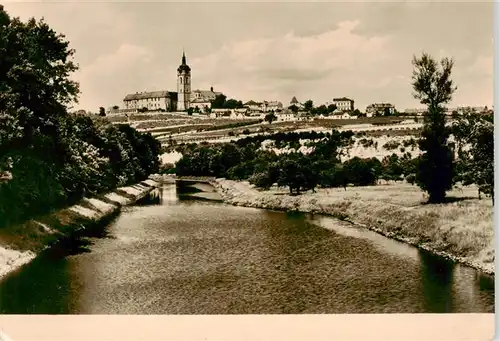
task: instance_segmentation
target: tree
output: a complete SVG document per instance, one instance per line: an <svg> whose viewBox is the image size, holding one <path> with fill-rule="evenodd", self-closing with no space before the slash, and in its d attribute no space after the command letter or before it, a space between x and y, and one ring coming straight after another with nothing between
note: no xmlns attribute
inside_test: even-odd
<svg viewBox="0 0 500 341"><path fill-rule="evenodd" d="M416 177L416 181L420 188L429 193L429 202L434 203L444 202L447 191L451 189L453 184L454 170L453 155L447 143L450 132L445 124L446 118L443 106L451 100L452 94L456 91L456 87L451 79L451 73L454 63L452 59L443 58L439 64L428 53L423 53L420 58L414 57L412 63L414 68L412 78L412 84L414 91L413 96L423 104L427 106L427 112L424 116L424 125L419 143L420 149L424 152L420 159Z"/></svg>
<svg viewBox="0 0 500 341"><path fill-rule="evenodd" d="M99 107L99 116L106 116L105 109L104 107Z"/></svg>
<svg viewBox="0 0 500 341"><path fill-rule="evenodd" d="M119 106L118 105L114 105L112 108L115 110L118 110L119 108Z"/></svg>
<svg viewBox="0 0 500 341"><path fill-rule="evenodd" d="M311 112L313 108L313 101L311 100L307 100L304 104L304 110L308 112Z"/></svg>
<svg viewBox="0 0 500 341"><path fill-rule="evenodd" d="M295 114L297 114L299 110L299 108L294 104L288 107L289 111L290 110Z"/></svg>
<svg viewBox="0 0 500 341"><path fill-rule="evenodd" d="M229 99L223 103L223 107L227 109L236 109L243 108L243 103L240 101L233 99Z"/></svg>
<svg viewBox="0 0 500 341"><path fill-rule="evenodd" d="M270 113L269 113L265 116L264 120L270 124L274 121L278 120L277 119L277 116L272 112Z"/></svg>
<svg viewBox="0 0 500 341"><path fill-rule="evenodd" d="M216 109L220 109L224 108L224 105L226 101L226 96L222 94L218 94L212 102L211 104L211 108Z"/></svg>
<svg viewBox="0 0 500 341"><path fill-rule="evenodd" d="M337 108L338 107L334 104L330 104L329 106L328 104L327 110L328 108L328 113L333 113Z"/></svg>
<svg viewBox="0 0 500 341"><path fill-rule="evenodd" d="M79 91L78 84L70 79L70 75L77 70L77 66L72 59L74 52L62 35L55 33L43 20L37 21L33 18L24 23L18 18L10 18L0 4L0 112L5 115L15 120L16 124L23 133L9 140L2 140L2 150L27 150L50 159L58 158L58 143L52 143L59 134L58 129L60 121L67 111L68 106L76 102ZM49 144L53 147L53 151L47 151ZM0 159L4 156L0 153Z"/></svg>
<svg viewBox="0 0 500 341"><path fill-rule="evenodd" d="M482 115L472 112L472 110L468 110L461 115L455 115L452 127L453 136L457 144L457 148L456 153L458 156L457 170L455 179L464 185L477 184L479 192L490 196L494 202L494 134L493 115Z"/></svg>
<svg viewBox="0 0 500 341"><path fill-rule="evenodd" d="M312 184L312 180L317 177L312 172L311 165L306 161L307 159L300 153L291 153L291 154L283 156L279 163L279 176L277 182L279 186L288 186L291 194L300 194L300 190L303 188L310 188L314 190L315 184Z"/></svg>
<svg viewBox="0 0 500 341"><path fill-rule="evenodd" d="M365 116L367 115L363 115L365 114L361 113L359 109L355 109L353 112L353 116L354 115L359 118L360 117Z"/></svg>

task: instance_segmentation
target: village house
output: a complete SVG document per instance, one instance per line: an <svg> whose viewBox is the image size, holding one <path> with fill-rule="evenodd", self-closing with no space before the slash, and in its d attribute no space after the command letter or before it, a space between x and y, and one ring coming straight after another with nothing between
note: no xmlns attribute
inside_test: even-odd
<svg viewBox="0 0 500 341"><path fill-rule="evenodd" d="M275 115L277 118L277 122L283 122L296 121L297 119L296 115L291 111L289 110L284 110L277 113L275 113Z"/></svg>
<svg viewBox="0 0 500 341"><path fill-rule="evenodd" d="M213 91L213 87L211 87L210 90L200 90L198 89L193 91L191 95L190 107L194 109L197 108L201 112L207 112L207 108L211 108L212 101L213 102L217 96L223 94L220 92Z"/></svg>
<svg viewBox="0 0 500 341"><path fill-rule="evenodd" d="M369 105L368 105L366 109L366 116L369 117L378 116L382 116L386 114L393 115L395 112L395 107L393 104L387 103L374 103Z"/></svg>
<svg viewBox="0 0 500 341"><path fill-rule="evenodd" d="M327 118L334 119L357 119L357 116L351 113L337 109Z"/></svg>
<svg viewBox="0 0 500 341"><path fill-rule="evenodd" d="M282 110L283 109L283 105L281 102L277 101L268 101L258 102L251 100L244 104L245 107L249 109L250 112L259 113L274 112L278 112Z"/></svg>
<svg viewBox="0 0 500 341"><path fill-rule="evenodd" d="M295 96L294 95L290 102L289 107L292 106L296 106L299 110L304 108L303 104L299 102Z"/></svg>
<svg viewBox="0 0 500 341"><path fill-rule="evenodd" d="M421 116L428 110L424 108L411 108L409 109L405 109L404 112L406 115L410 115Z"/></svg>
<svg viewBox="0 0 500 341"><path fill-rule="evenodd" d="M154 91L150 92L137 92L134 94L129 94L124 98L123 103L125 109L134 110L146 109L149 111L176 111L177 107L177 93L168 91Z"/></svg>
<svg viewBox="0 0 500 341"><path fill-rule="evenodd" d="M265 103L267 103L265 112L278 112L283 110L283 105L281 102L277 101L272 101L268 102Z"/></svg>
<svg viewBox="0 0 500 341"><path fill-rule="evenodd" d="M232 109L220 108L215 108L217 109L212 109L210 114L209 115L210 118L230 118L232 111Z"/></svg>
<svg viewBox="0 0 500 341"><path fill-rule="evenodd" d="M350 112L350 111L354 111L354 100L350 99L346 97L342 97L340 98L333 98L331 104L334 104L338 110Z"/></svg>
<svg viewBox="0 0 500 341"><path fill-rule="evenodd" d="M262 102L258 102L251 100L245 103L244 102L244 107L248 108L249 111L255 113L264 112L263 105L263 103Z"/></svg>

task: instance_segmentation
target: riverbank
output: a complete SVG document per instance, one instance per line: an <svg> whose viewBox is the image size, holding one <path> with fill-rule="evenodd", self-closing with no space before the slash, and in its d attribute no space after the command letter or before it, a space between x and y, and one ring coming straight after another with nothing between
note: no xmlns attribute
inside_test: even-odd
<svg viewBox="0 0 500 341"><path fill-rule="evenodd" d="M85 230L111 219L120 212L122 206L130 205L144 198L154 189L161 185L150 178L137 184L119 188L106 194L91 198L84 198L77 204L25 222L20 224L0 229L0 278L28 263L36 257L39 253L65 238L69 238L76 233L85 233Z"/></svg>
<svg viewBox="0 0 500 341"><path fill-rule="evenodd" d="M472 267L488 274L494 275L494 234L492 199L486 198L481 200L477 199L477 189L470 187L448 192L448 196L453 201L445 204L423 204L424 199L419 188L406 183L361 187L351 187L347 189L320 189L315 193L306 192L298 196L290 196L287 189L272 189L268 191L257 190L247 182L241 182L222 179L218 179L212 183L222 197L224 202L232 205L277 210L294 211L330 215L377 232L387 237L407 243L441 256Z"/></svg>

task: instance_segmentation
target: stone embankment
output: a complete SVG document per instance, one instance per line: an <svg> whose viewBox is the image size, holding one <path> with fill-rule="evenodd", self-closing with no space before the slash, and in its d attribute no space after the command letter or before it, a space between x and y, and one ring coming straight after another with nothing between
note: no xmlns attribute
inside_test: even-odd
<svg viewBox="0 0 500 341"><path fill-rule="evenodd" d="M407 184L396 184L388 186L376 186L341 189L319 189L317 193L305 193L299 196L289 196L285 190L274 189L267 191L259 191L246 182L241 182L222 179L217 179L211 183L222 197L225 203L240 206L286 211L291 211L329 215L369 229L390 238L407 243L440 256L469 266L491 275L495 273L494 260L494 242L493 211L490 199L471 199L469 195L476 189L468 189L461 201L438 205L422 204L422 195L418 188Z"/></svg>
<svg viewBox="0 0 500 341"><path fill-rule="evenodd" d="M79 203L38 218L30 220L16 226L5 228L0 231L0 278L28 263L40 253L59 241L77 234L85 234L85 230L105 222L119 213L122 206L130 205L146 197L151 191L160 186L158 182L150 178L137 184L120 188L95 198L84 198Z"/></svg>

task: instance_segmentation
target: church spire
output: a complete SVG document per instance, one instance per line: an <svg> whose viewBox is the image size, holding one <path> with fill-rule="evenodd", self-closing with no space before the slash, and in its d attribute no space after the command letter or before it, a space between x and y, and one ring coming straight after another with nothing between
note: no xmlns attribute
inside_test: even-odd
<svg viewBox="0 0 500 341"><path fill-rule="evenodd" d="M182 65L186 65L186 59L184 49L183 50L182 61Z"/></svg>

